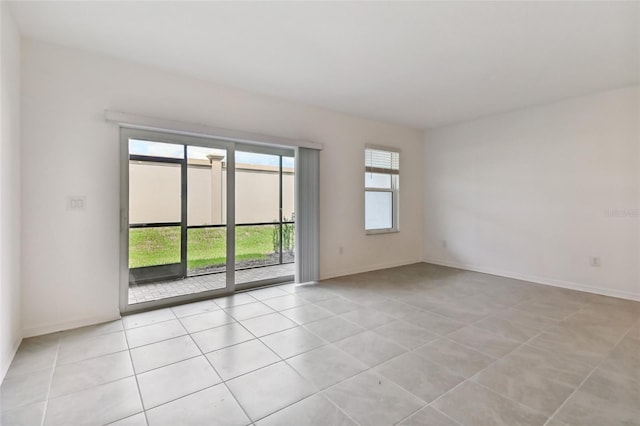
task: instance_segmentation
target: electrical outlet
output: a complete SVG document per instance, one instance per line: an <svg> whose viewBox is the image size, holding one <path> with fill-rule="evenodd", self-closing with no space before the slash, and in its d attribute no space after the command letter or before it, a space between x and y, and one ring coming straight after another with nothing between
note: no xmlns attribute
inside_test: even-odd
<svg viewBox="0 0 640 426"><path fill-rule="evenodd" d="M593 255L590 259L590 266L595 267L599 267L601 266L601 262L600 257L594 256Z"/></svg>
<svg viewBox="0 0 640 426"><path fill-rule="evenodd" d="M84 196L69 196L68 199L67 206L68 210L84 210L86 206L86 197Z"/></svg>
<svg viewBox="0 0 640 426"><path fill-rule="evenodd" d="M339 254L341 254L341 256L344 252L344 248L345 247L341 246L339 248Z"/></svg>
<svg viewBox="0 0 640 426"><path fill-rule="evenodd" d="M445 240L441 240L441 245L443 249L447 249L448 245L447 246L447 241Z"/></svg>

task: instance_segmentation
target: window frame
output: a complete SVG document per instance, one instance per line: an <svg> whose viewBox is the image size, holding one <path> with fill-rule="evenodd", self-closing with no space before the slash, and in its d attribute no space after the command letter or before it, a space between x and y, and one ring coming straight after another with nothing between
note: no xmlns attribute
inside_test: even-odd
<svg viewBox="0 0 640 426"><path fill-rule="evenodd" d="M363 177L365 177L364 188L364 218L365 220L364 227L366 235L376 235L381 234L396 233L400 231L399 222L399 187L400 165L400 156L401 152L399 148L366 144L364 152L365 156L364 169ZM391 211L392 217L392 226L389 228L367 229L366 218L366 194L369 192L383 192L392 194L392 207ZM387 152L398 155L398 166L397 173L392 172L386 173L380 169L376 169L376 171L368 171L366 163L367 150L375 150ZM366 173L382 173L391 175L391 183L390 188L374 187L368 187L366 181ZM388 170L396 170L391 168Z"/></svg>

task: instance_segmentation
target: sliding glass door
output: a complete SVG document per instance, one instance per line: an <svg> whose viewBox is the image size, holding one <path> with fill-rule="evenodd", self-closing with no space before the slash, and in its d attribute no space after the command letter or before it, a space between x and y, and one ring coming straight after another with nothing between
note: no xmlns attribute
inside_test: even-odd
<svg viewBox="0 0 640 426"><path fill-rule="evenodd" d="M213 284L212 288L226 288L227 252L227 224L226 175L227 171L226 159L229 154L228 149L194 146L187 146L187 255L186 276L207 276L209 281Z"/></svg>
<svg viewBox="0 0 640 426"><path fill-rule="evenodd" d="M244 288L253 283L267 284L286 277L293 281L295 271L293 250L295 245L293 198L293 158L280 153L254 149L254 152L239 150L235 152L235 284L240 288Z"/></svg>
<svg viewBox="0 0 640 426"><path fill-rule="evenodd" d="M181 277L184 273L183 256L184 247L181 238L182 212L182 195L181 190L183 159L169 154L172 150L181 155L181 146L136 140L132 140L129 167L129 282L141 282ZM158 148L158 155L140 155L140 152L150 152L154 148ZM158 186L165 188L161 193L155 193L149 189Z"/></svg>
<svg viewBox="0 0 640 426"><path fill-rule="evenodd" d="M122 129L122 238L121 311L131 311L231 293L237 289L293 280L295 271L293 251L295 244L293 200L293 182L294 170L292 150L254 146L210 139L140 130Z"/></svg>

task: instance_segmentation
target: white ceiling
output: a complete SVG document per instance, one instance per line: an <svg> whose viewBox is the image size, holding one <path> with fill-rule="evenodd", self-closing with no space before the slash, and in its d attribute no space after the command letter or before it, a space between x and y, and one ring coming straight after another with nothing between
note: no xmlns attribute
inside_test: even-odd
<svg viewBox="0 0 640 426"><path fill-rule="evenodd" d="M640 2L551 3L417 2L274 2L59 2L43 2L14 2L11 9L24 36L97 52L202 78L223 84L366 117L398 123L417 128L431 128L482 116L611 88L637 84L640 80Z"/></svg>

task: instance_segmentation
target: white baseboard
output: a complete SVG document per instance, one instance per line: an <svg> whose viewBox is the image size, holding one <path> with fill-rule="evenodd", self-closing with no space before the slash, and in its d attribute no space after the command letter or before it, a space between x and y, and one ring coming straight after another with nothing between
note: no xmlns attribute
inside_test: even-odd
<svg viewBox="0 0 640 426"><path fill-rule="evenodd" d="M640 301L640 293L630 292L621 290L598 287L567 281L537 276L506 271L488 267L483 267L475 265L446 261L431 259L423 259L424 262L438 265L456 268L514 279L545 285L591 293L618 298L636 301Z"/></svg>
<svg viewBox="0 0 640 426"><path fill-rule="evenodd" d="M51 333L61 331L68 330L80 327L98 324L104 322L116 320L121 318L119 310L112 313L98 316L60 322L51 324L52 323L37 326L33 326L23 329L23 337L32 337Z"/></svg>
<svg viewBox="0 0 640 426"><path fill-rule="evenodd" d="M6 361L5 365L0 366L1 369L0 374L0 383L2 383L14 358L20 345L22 341L22 337L19 337L13 344L13 346L11 350L11 354L7 361Z"/></svg>
<svg viewBox="0 0 640 426"><path fill-rule="evenodd" d="M358 267L335 271L331 271L325 274L321 272L320 279L323 280L339 277L361 273L369 272L384 269L409 265L422 262L422 260L418 258L414 259L395 262L378 264Z"/></svg>

